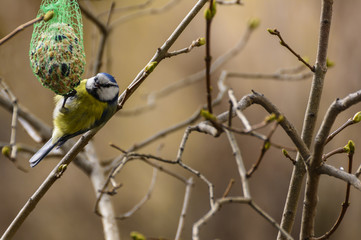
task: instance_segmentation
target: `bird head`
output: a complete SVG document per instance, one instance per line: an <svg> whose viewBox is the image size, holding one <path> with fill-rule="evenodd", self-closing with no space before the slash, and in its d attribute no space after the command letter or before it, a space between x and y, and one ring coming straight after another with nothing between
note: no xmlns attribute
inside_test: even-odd
<svg viewBox="0 0 361 240"><path fill-rule="evenodd" d="M104 102L113 102L117 100L119 92L119 88L113 76L107 73L98 73L97 75L93 77L88 79L86 83L86 90L97 99Z"/></svg>

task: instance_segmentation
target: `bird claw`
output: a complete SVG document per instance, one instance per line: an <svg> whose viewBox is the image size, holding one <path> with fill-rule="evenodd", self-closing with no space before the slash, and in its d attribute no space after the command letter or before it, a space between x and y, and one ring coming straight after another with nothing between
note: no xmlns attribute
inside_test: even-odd
<svg viewBox="0 0 361 240"><path fill-rule="evenodd" d="M72 90L72 91L68 93L65 96L64 94L64 98L62 106L59 111L64 114L68 112L69 110L69 109L65 107L66 102L68 98L75 96L77 92L76 90Z"/></svg>

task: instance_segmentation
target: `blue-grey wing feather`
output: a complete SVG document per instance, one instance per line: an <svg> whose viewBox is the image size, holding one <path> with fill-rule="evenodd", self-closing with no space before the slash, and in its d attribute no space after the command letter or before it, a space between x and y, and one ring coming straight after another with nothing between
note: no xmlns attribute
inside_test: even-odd
<svg viewBox="0 0 361 240"><path fill-rule="evenodd" d="M60 142L58 140L56 143L52 143L52 138L50 138L48 142L43 145L42 148L37 151L32 157L29 161L31 167L35 167L52 149Z"/></svg>

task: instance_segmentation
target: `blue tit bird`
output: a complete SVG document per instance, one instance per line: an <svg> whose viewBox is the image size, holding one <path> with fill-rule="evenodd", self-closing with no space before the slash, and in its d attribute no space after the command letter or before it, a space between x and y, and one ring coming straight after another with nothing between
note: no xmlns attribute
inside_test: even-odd
<svg viewBox="0 0 361 240"><path fill-rule="evenodd" d="M95 76L81 81L79 85L76 87L73 95L66 97L58 95L55 98L55 103L56 105L53 114L53 123L54 127L51 139L36 153L32 157L29 161L31 167L35 167L55 146L59 147L69 139L85 132L91 129L105 124L116 111L117 107L117 101L119 92L119 88L114 78L110 74L104 73L99 73Z"/></svg>

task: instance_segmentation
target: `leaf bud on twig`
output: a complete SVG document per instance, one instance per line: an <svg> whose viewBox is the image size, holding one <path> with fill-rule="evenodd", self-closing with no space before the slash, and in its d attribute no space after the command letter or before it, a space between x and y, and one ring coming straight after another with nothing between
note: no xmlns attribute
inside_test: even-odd
<svg viewBox="0 0 361 240"><path fill-rule="evenodd" d="M135 231L134 231L130 233L130 236L132 240L146 240L145 236L142 234Z"/></svg>
<svg viewBox="0 0 361 240"><path fill-rule="evenodd" d="M355 150L355 146L353 141L351 140L349 140L347 145L342 148L347 152L345 153L352 154L353 154Z"/></svg>
<svg viewBox="0 0 361 240"><path fill-rule="evenodd" d="M335 62L332 61L327 58L326 61L326 65L329 69L330 68L335 66Z"/></svg>
<svg viewBox="0 0 361 240"><path fill-rule="evenodd" d="M215 115L211 114L208 110L202 109L200 113L202 117L206 119L207 120L211 120L216 121L217 119Z"/></svg>
<svg viewBox="0 0 361 240"><path fill-rule="evenodd" d="M352 119L354 123L357 123L361 121L361 111L359 112L358 112L354 115L353 119Z"/></svg>
<svg viewBox="0 0 361 240"><path fill-rule="evenodd" d="M11 150L10 146L7 145L3 147L2 150L2 154L6 157L10 157Z"/></svg>
<svg viewBox="0 0 361 240"><path fill-rule="evenodd" d="M258 18L252 18L250 19L249 19L248 23L248 27L253 30L255 30L260 24L260 19Z"/></svg>
<svg viewBox="0 0 361 240"><path fill-rule="evenodd" d="M149 74L154 70L158 63L156 61L149 63L145 68L144 72L145 71L148 75Z"/></svg>

